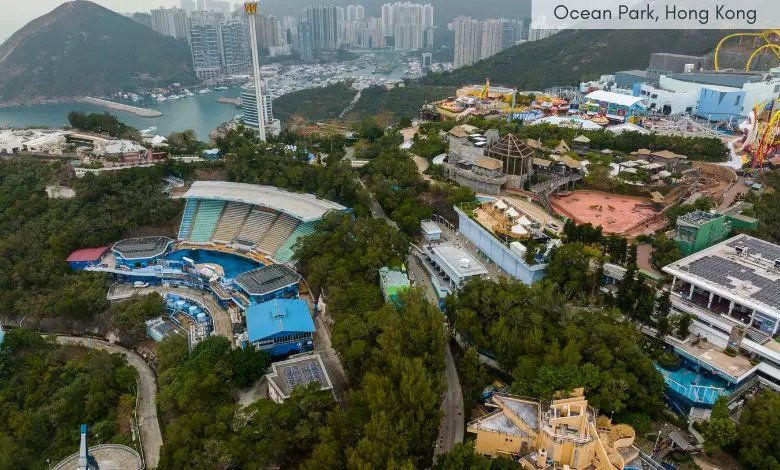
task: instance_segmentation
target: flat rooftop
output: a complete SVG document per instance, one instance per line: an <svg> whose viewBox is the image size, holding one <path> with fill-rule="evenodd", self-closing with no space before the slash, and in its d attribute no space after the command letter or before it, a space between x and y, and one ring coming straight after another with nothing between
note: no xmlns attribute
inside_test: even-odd
<svg viewBox="0 0 780 470"><path fill-rule="evenodd" d="M688 343L681 343L675 342L674 346L693 356L703 362L729 375L731 379L731 382L735 383L754 368L753 364L746 358L739 355L732 357L724 353L722 349L708 342L700 342L695 345Z"/></svg>
<svg viewBox="0 0 780 470"><path fill-rule="evenodd" d="M680 73L670 74L669 77L673 79L687 82L735 88L742 88L744 84L763 81L764 73L734 72L692 72L690 73Z"/></svg>
<svg viewBox="0 0 780 470"><path fill-rule="evenodd" d="M167 237L157 236L152 237L148 237L127 239L116 242L111 249L125 259L141 259L150 258L162 255L173 240Z"/></svg>
<svg viewBox="0 0 780 470"><path fill-rule="evenodd" d="M696 211L683 215L678 218L678 223L682 222L683 223L696 226L700 226L705 224L722 216L721 214L715 213L710 213L702 211Z"/></svg>
<svg viewBox="0 0 780 470"><path fill-rule="evenodd" d="M433 246L429 249L452 269L460 278L464 278L488 274L486 268L473 256L469 252L459 245L454 243L446 243Z"/></svg>
<svg viewBox="0 0 780 470"><path fill-rule="evenodd" d="M386 287L390 287L394 286L397 287L410 286L410 282L407 274L401 271L393 270L387 268L383 268L379 270L382 285Z"/></svg>
<svg viewBox="0 0 780 470"><path fill-rule="evenodd" d="M422 220L421 223L421 228L423 232L430 234L434 234L438 233L441 234L442 232L441 228L434 222L430 220Z"/></svg>
<svg viewBox="0 0 780 470"><path fill-rule="evenodd" d="M276 187L219 181L196 181L184 195L185 198L239 202L266 207L289 215L304 222L316 221L322 218L330 210L340 211L347 210L344 206L334 202L318 198L315 195L289 192Z"/></svg>
<svg viewBox="0 0 780 470"><path fill-rule="evenodd" d="M747 306L780 316L780 264L776 265L780 257L780 246L746 235L742 234L701 251L664 267L663 271L717 293Z"/></svg>
<svg viewBox="0 0 780 470"><path fill-rule="evenodd" d="M240 274L235 279L235 283L239 285L242 289L250 295L264 295L289 286L296 284L300 281L301 276L286 265L276 264L266 266Z"/></svg>
<svg viewBox="0 0 780 470"><path fill-rule="evenodd" d="M291 393L296 386L305 386L312 382L316 382L320 384L322 390L329 390L333 388L331 381L328 375L320 355L315 353L314 355L302 356L288 360L272 364L272 372L266 376L268 380L274 384L282 393L285 397L289 397Z"/></svg>

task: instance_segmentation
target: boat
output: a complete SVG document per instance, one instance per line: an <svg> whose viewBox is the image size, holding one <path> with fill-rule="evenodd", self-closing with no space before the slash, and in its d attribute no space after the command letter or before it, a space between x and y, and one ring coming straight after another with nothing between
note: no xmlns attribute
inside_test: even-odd
<svg viewBox="0 0 780 470"><path fill-rule="evenodd" d="M208 88L207 88L199 91L199 94L206 94L212 92L210 91L213 91Z"/></svg>
<svg viewBox="0 0 780 470"><path fill-rule="evenodd" d="M163 102L167 101L167 98L165 96L159 95L161 96L157 96L156 99L159 102Z"/></svg>

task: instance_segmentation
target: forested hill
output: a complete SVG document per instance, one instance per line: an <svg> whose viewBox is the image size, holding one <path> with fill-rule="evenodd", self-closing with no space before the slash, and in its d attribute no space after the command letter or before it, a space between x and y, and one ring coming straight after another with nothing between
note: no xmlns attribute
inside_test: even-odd
<svg viewBox="0 0 780 470"><path fill-rule="evenodd" d="M47 14L34 20L12 35L0 48L0 104L27 103L48 99L62 99L94 94L102 95L133 87L167 85L173 82L190 83L194 81L190 52L186 42L165 37L137 22L89 1L66 2Z"/></svg>
<svg viewBox="0 0 780 470"><path fill-rule="evenodd" d="M429 84L457 86L470 83L483 83L488 76L494 84L516 86L520 89L541 89L552 86L572 85L586 79L596 78L600 75L622 70L647 68L651 53L658 52L697 55L710 53L725 33L715 30L573 30L562 32L546 39L514 46L488 59L452 72L432 75L424 81Z"/></svg>

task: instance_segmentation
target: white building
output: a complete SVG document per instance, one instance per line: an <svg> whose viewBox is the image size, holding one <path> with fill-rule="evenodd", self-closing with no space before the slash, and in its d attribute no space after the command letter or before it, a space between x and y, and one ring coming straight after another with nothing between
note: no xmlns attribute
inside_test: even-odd
<svg viewBox="0 0 780 470"><path fill-rule="evenodd" d="M452 28L455 34L454 51L454 67L459 68L493 56L502 50L513 45L513 41L506 41L505 34L509 31L506 27L509 21L502 19L496 19L478 20L463 16L453 19Z"/></svg>
<svg viewBox="0 0 780 470"><path fill-rule="evenodd" d="M102 145L96 144L92 154L99 156L108 155L114 155L137 152L142 152L146 151L146 148L136 142L129 140L114 140Z"/></svg>
<svg viewBox="0 0 780 470"><path fill-rule="evenodd" d="M2 131L0 134L0 153L5 153L10 154L18 152L22 149L22 145L24 141L23 137L16 135L11 131Z"/></svg>
<svg viewBox="0 0 780 470"><path fill-rule="evenodd" d="M438 272L449 284L448 289L451 291L456 290L463 286L467 281L473 278L481 278L487 276L488 272L484 266L473 255L456 243L440 243L442 244L428 245L424 247L424 252L431 264Z"/></svg>
<svg viewBox="0 0 780 470"><path fill-rule="evenodd" d="M661 75L657 84L643 83L636 85L639 95L649 103L650 108L664 114L690 114L714 121L720 120L739 119L748 116L754 107L764 102L780 97L780 73L714 72L691 72Z"/></svg>
<svg viewBox="0 0 780 470"><path fill-rule="evenodd" d="M30 152L38 153L61 154L64 146L66 143L66 138L64 134L60 132L55 132L51 133L37 133L31 138L23 142L22 150Z"/></svg>
<svg viewBox="0 0 780 470"><path fill-rule="evenodd" d="M395 50L416 50L432 47L433 9L432 4L422 4L407 2L384 3L381 12L381 18L382 32L386 39L392 38Z"/></svg>
<svg viewBox="0 0 780 470"><path fill-rule="evenodd" d="M150 12L152 27L155 31L163 35L172 37L176 39L187 39L189 34L187 13L185 9L175 8L164 8L152 9Z"/></svg>
<svg viewBox="0 0 780 470"><path fill-rule="evenodd" d="M254 129L259 129L258 115L254 85L250 85L243 87L241 96L242 106L242 116L245 126ZM262 98L264 104L261 108L264 114L265 130L267 134L274 136L278 135L281 131L281 124L279 120L273 118L273 103L270 94L264 90Z"/></svg>
<svg viewBox="0 0 780 470"><path fill-rule="evenodd" d="M277 362L272 364L272 372L267 375L269 399L280 404L290 397L295 387L306 386L314 381L320 384L320 390L333 392L333 386L321 357L319 354L299 356L285 361Z"/></svg>
<svg viewBox="0 0 780 470"><path fill-rule="evenodd" d="M761 361L757 369L762 378L780 388L780 344L774 339L778 334L780 323L780 246L746 235L742 234L663 267L663 271L672 276L672 302L674 310L693 315L695 319L692 332L708 339L710 343L723 347L730 346L752 355ZM740 337L739 330L745 330L744 340Z"/></svg>

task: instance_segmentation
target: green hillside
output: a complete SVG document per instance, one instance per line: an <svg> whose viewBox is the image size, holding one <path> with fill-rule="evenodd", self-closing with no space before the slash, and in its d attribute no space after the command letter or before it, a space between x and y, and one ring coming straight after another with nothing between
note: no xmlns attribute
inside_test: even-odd
<svg viewBox="0 0 780 470"><path fill-rule="evenodd" d="M167 85L173 82L190 83L195 82L189 49L185 42L162 36L142 24L88 1L63 3L49 13L31 22L18 31L0 46L0 103L27 103L48 99L62 99L90 95L102 95L140 86L154 86Z"/></svg>
<svg viewBox="0 0 780 470"><path fill-rule="evenodd" d="M547 39L519 45L506 50L490 58L452 72L433 75L426 79L425 83L437 85L459 85L484 82L488 76L494 84L516 86L520 89L541 89L552 86L572 85L586 79L596 78L600 75L628 69L643 69L648 66L650 54L656 52L700 55L710 53L724 33L716 30L573 30L562 32Z"/></svg>

